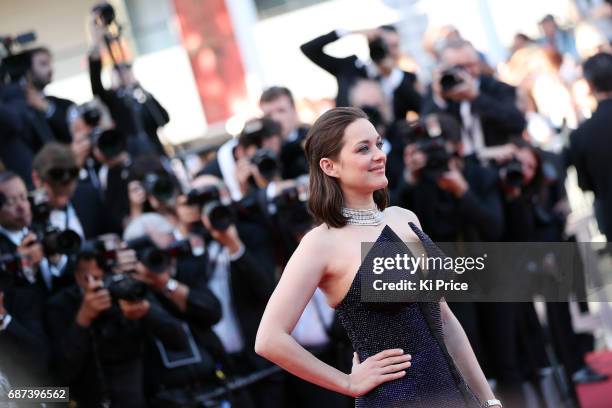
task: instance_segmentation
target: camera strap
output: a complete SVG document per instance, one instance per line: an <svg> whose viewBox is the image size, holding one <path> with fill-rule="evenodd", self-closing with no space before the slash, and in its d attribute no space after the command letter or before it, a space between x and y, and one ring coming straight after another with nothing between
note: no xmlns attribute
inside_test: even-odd
<svg viewBox="0 0 612 408"><path fill-rule="evenodd" d="M200 363L204 360L196 343L192 333L187 323L183 322L181 326L185 334L188 341L188 349L180 350L178 351L165 349L166 348L162 341L157 338L154 339L154 342L159 351L162 362L165 368L171 369Z"/></svg>

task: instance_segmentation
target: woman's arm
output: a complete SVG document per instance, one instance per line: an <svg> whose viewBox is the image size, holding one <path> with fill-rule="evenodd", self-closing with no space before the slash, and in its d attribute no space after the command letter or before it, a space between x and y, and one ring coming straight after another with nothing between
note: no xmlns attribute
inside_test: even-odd
<svg viewBox="0 0 612 408"><path fill-rule="evenodd" d="M321 361L296 342L290 334L323 276L327 260L326 256L332 247L326 240L330 238L316 228L305 236L289 261L278 284L269 301L261 321L256 339L255 350L258 354L297 376L305 380L336 392L352 396L362 395L381 383L404 376L406 368L410 365L408 356L400 350L386 350L359 363L355 358L352 373L348 375Z"/></svg>
<svg viewBox="0 0 612 408"><path fill-rule="evenodd" d="M483 372L478 362L467 337L461 325L445 301L441 301L440 305L443 327L444 341L447 348L457 367L469 386L474 392L481 402L495 398Z"/></svg>

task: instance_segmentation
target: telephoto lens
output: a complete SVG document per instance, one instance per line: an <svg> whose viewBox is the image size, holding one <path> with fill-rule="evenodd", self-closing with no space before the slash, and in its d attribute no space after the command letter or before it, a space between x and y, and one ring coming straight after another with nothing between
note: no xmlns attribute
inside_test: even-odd
<svg viewBox="0 0 612 408"><path fill-rule="evenodd" d="M274 153L274 152L268 149L259 149L255 154L252 159L252 163L256 165L260 174L269 181L277 175L280 167L278 161L278 159Z"/></svg>
<svg viewBox="0 0 612 408"><path fill-rule="evenodd" d="M463 82L463 80L459 74L461 69L455 67L446 70L442 72L440 80L440 84L443 91L445 92L449 91L456 86Z"/></svg>

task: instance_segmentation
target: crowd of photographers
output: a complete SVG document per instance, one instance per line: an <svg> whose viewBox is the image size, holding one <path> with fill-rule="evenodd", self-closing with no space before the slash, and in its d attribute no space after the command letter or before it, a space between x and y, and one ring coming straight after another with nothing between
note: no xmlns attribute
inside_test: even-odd
<svg viewBox="0 0 612 408"><path fill-rule="evenodd" d="M11 60L7 83L0 85L0 157L5 169L0 172L0 386L70 386L70 397L81 406L349 407L354 402L282 372L253 352L258 323L281 270L302 237L313 225L305 205L308 195L308 170L302 146L309 127L301 124L291 92L283 87L269 87L260 97L261 118L250 119L239 136L226 141L192 178L174 172L156 131L170 119L161 104L136 81L128 64L114 64L112 88L105 89L101 81L101 55L108 40L108 9L95 8L90 25L91 48L88 57L91 87L96 99L81 106L43 93L52 78L52 58L47 48L35 48ZM601 106L592 119L572 135L572 144L562 155L533 146L527 129L527 115L516 89L493 76L481 53L455 32L436 48L437 66L425 91L414 74L399 69L399 35L393 26L359 32L369 38L371 62L354 57L336 58L325 53L324 46L350 33L338 30L309 41L300 48L309 59L338 79L337 105L362 107L384 139L391 202L414 211L433 241L447 242L572 240L563 233L568 212L564 186L566 167L576 165L581 187L594 191L600 208L610 205L610 142L604 140L606 109L612 96L612 56L602 51L584 62L584 74ZM489 379L494 379L506 407L525 407L523 385L530 382L538 399L544 400L543 375L553 363L546 352L547 342L551 342L570 384L605 380L585 364L584 356L593 346L593 337L573 333L568 303L547 303L548 337L540 325L532 303L457 303L450 305L464 327ZM323 360L343 370L350 370L351 347L322 293L315 292L293 334L300 343ZM421 117L416 123L405 120L411 112ZM609 221L601 227L610 239ZM572 384L569 397L577 398Z"/></svg>

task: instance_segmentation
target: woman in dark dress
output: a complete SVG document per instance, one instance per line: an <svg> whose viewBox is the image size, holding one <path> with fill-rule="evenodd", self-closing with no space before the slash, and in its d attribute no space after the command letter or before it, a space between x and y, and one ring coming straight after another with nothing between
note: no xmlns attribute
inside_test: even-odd
<svg viewBox="0 0 612 408"><path fill-rule="evenodd" d="M305 236L289 261L262 317L255 345L256 352L297 376L318 385L356 398L356 407L420 407L424 408L485 407L501 407L501 403L495 399L462 328L444 301L437 302L391 303L387 305L364 303L361 298L361 279L372 270L371 259L361 257L361 242L419 242L428 254L438 249L422 231L417 218L412 212L398 207L387 207L387 179L385 175L386 156L381 150L381 139L363 111L353 108L336 108L327 112L316 121L307 136L305 148L311 171L309 209L320 224ZM296 342L290 334L317 286L325 293L328 303L336 308L355 350L351 374L345 374L319 360Z"/></svg>

